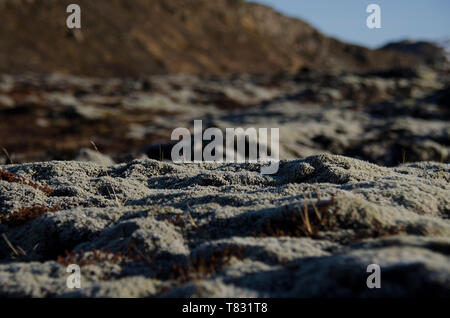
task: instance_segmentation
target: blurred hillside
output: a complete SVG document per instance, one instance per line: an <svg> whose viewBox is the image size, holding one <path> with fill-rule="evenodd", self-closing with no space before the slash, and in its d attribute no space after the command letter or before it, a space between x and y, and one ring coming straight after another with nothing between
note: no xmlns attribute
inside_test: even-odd
<svg viewBox="0 0 450 318"><path fill-rule="evenodd" d="M154 74L183 73L210 75L223 75L237 73L271 74L281 72L295 72L304 67L314 70L328 70L364 71L416 64L417 60L414 56L406 56L394 51L372 50L344 43L324 35L303 21L281 15L268 7L239 0L107 0L77 0L82 9L82 30L72 31L66 28L66 6L73 1L59 0L1 0L0 13L2 24L0 31L0 72L7 73L38 72L58 72L94 76L134 76Z"/></svg>
<svg viewBox="0 0 450 318"><path fill-rule="evenodd" d="M421 60L421 62L431 66L439 67L447 62L448 58L447 47L448 45L444 41L439 43L434 43L423 41L402 40L404 41L392 42L387 44L380 49L388 51L396 51L405 54L412 55Z"/></svg>

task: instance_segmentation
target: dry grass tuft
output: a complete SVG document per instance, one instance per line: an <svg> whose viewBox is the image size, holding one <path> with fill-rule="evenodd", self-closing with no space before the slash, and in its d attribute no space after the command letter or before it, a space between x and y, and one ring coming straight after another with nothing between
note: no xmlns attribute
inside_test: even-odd
<svg viewBox="0 0 450 318"><path fill-rule="evenodd" d="M229 245L221 249L212 249L207 257L189 257L185 262L177 264L173 264L169 274L170 280L177 280L179 284L183 284L192 280L198 280L210 275L220 273L226 265L230 263L231 259L234 257L239 260L243 260L243 247L236 245ZM151 266L154 264L156 253L153 253L153 256L149 257L137 249L135 242L132 240L128 246L127 250L126 259L137 262L141 262ZM153 277L155 278L162 278L158 274Z"/></svg>
<svg viewBox="0 0 450 318"><path fill-rule="evenodd" d="M182 228L184 228L186 224L185 221L181 215L182 214L178 214L174 217L173 217L166 215L163 216L163 220L172 224L175 226Z"/></svg>
<svg viewBox="0 0 450 318"><path fill-rule="evenodd" d="M357 230L355 234L347 239L348 243L357 242L365 239L372 238L379 238L391 236L399 235L407 233L407 226L383 226L379 221L375 221L375 227L372 229L363 229Z"/></svg>
<svg viewBox="0 0 450 318"><path fill-rule="evenodd" d="M18 210L7 216L0 216L0 223L12 227L19 226L24 224L30 221L47 213L54 213L60 209L58 206L52 208L48 208L44 206L32 206L30 207L23 207Z"/></svg>
<svg viewBox="0 0 450 318"><path fill-rule="evenodd" d="M35 245L32 250L27 253L24 249L17 245L16 246L12 243L11 242L6 235L3 232L2 237L12 252L11 257L15 259L26 260L29 258L29 254L30 254L36 250L39 245L39 243L35 244Z"/></svg>
<svg viewBox="0 0 450 318"><path fill-rule="evenodd" d="M0 169L0 180L27 185L33 187L33 188L41 191L47 195L48 196L52 194L54 190L54 189L46 185L43 186L31 180L28 180L22 177L10 172L3 170Z"/></svg>
<svg viewBox="0 0 450 318"><path fill-rule="evenodd" d="M187 260L178 264L173 264L169 271L165 270L154 275L153 278L158 279L165 279L169 278L178 285L184 284L193 280L199 280L214 274L220 273L227 264L229 264L233 257L240 260L243 260L243 247L235 245L230 245L220 249L212 249L209 255L204 257L187 258ZM57 262L62 265L67 266L71 264L75 264L81 267L86 265L107 263L114 264L121 264L130 261L151 266L155 265L156 252L151 256L146 255L137 249L135 242L131 240L125 253L118 252L113 254L109 251L104 252L102 248L98 250L94 249L87 253L83 251L73 252L65 251L65 255L57 257Z"/></svg>
<svg viewBox="0 0 450 318"><path fill-rule="evenodd" d="M71 264L75 264L81 267L83 266L102 263L119 264L123 263L127 261L132 261L140 263L145 263L152 264L155 258L149 258L140 251L137 248L133 239L128 245L126 253L117 252L113 253L109 250L104 251L104 248L98 249L92 249L89 253L82 250L76 252L72 251L70 252L66 250L64 253L64 256L58 256L57 262L65 266L67 266Z"/></svg>
<svg viewBox="0 0 450 318"><path fill-rule="evenodd" d="M337 208L332 209L335 203L334 196L329 201L322 201L318 195L318 204L308 205L305 199L303 208L290 209L287 207L280 219L273 219L266 222L259 233L252 232L252 235L258 237L316 237L320 231L331 231L337 228L337 221L335 216L337 212Z"/></svg>
<svg viewBox="0 0 450 318"><path fill-rule="evenodd" d="M192 280L197 280L202 279L208 276L222 272L224 267L229 264L233 257L239 260L243 260L243 247L236 245L229 245L224 248L211 250L209 257L194 258L190 258L189 261L183 264L173 264L170 279L173 280L177 280L181 285Z"/></svg>
<svg viewBox="0 0 450 318"><path fill-rule="evenodd" d="M310 205L304 199L304 207L292 209L286 208L280 218L272 219L265 223L259 233L252 232L252 235L256 237L304 237L319 238L319 233L324 232L335 231L339 229L338 220L336 216L338 209L334 207L335 203L334 195L329 201L322 201L319 195L317 195L318 203ZM370 238L377 238L404 234L408 231L405 226L384 226L380 221L375 221L374 226L368 229L364 228L354 230L354 234L350 234L343 238L338 239L340 243L345 244L356 242Z"/></svg>
<svg viewBox="0 0 450 318"><path fill-rule="evenodd" d="M7 159L6 165L7 164L13 164L13 162L11 158L9 153L6 148L2 147L2 150L5 155Z"/></svg>
<svg viewBox="0 0 450 318"><path fill-rule="evenodd" d="M81 267L88 265L103 263L120 264L127 258L118 252L116 253L112 253L108 250L103 252L103 249L93 249L89 254L83 251L73 252L65 251L65 256L60 256L57 258L57 262L62 265L67 266L71 264L75 264Z"/></svg>

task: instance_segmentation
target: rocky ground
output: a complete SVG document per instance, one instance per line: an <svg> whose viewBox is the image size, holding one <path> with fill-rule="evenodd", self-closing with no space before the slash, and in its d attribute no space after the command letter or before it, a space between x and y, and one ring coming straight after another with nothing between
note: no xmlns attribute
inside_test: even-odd
<svg viewBox="0 0 450 318"><path fill-rule="evenodd" d="M365 297L450 296L450 77L447 51L431 42L397 41L375 50L345 43L325 35L304 21L282 15L268 7L241 0L156 0L78 1L83 13L82 29L67 30L63 18L69 1L0 0L0 163L0 297ZM194 120L203 120L203 128L279 128L280 168L275 175L261 175L261 164L176 164L171 161L171 133L177 127L193 128ZM366 284L368 264L381 265L381 289L369 289ZM72 290L66 286L68 264L81 266L81 288Z"/></svg>
<svg viewBox="0 0 450 318"><path fill-rule="evenodd" d="M341 73L322 73L305 70L293 75L264 76L202 77L183 75L156 76L138 79L101 79L56 75L4 75L0 77L0 147L4 148L0 161L18 163L51 160L92 160L100 162L123 162L147 156L157 160L170 158L170 136L174 128L183 127L192 128L194 119L203 119L203 127L263 127L280 129L280 159L295 159L325 152L358 158L382 165L393 166L406 162L427 161L448 162L450 157L449 71L436 71L426 68L416 68L359 74ZM94 141L99 150L110 157L100 161L90 141Z"/></svg>
<svg viewBox="0 0 450 318"><path fill-rule="evenodd" d="M1 166L0 190L1 232L0 249L0 296L41 297L148 297L259 297L263 296L294 297L450 296L450 185L450 165L428 161L389 168L346 157L324 154L297 160L282 161L277 175L262 176L259 164L176 164L148 159L141 159L118 165L104 166L88 162L48 162ZM66 264L81 264L82 289L71 290L66 287ZM382 289L368 289L366 267L373 263L381 265Z"/></svg>
<svg viewBox="0 0 450 318"><path fill-rule="evenodd" d="M450 186L449 71L418 67L366 73L326 73L305 69L295 74L255 76L200 77L189 75L171 75L129 79L103 79L58 75L1 75L0 80L0 146L3 150L0 166L0 296L15 297L194 297L355 297L450 296ZM203 127L279 128L281 165L277 175L262 176L259 164L174 164L170 162L171 134L176 127L192 128L195 119L203 119ZM67 264L81 265L82 289L71 290L66 287ZM382 289L367 289L367 266L374 263L382 267Z"/></svg>

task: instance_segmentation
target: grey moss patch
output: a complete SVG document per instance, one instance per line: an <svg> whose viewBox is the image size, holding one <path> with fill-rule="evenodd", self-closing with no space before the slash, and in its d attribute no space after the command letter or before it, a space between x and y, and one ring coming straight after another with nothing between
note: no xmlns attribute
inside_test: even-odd
<svg viewBox="0 0 450 318"><path fill-rule="evenodd" d="M259 164L176 164L145 159L117 165L103 166L87 162L49 162L4 166L0 168L55 189L50 195L23 184L0 180L0 213L2 219L10 217L22 207L43 206L58 209L14 226L8 223L0 224L0 295L27 297L150 297L155 296L196 297L309 297L328 296L332 297L450 295L450 223L448 219L450 212L450 165L431 162L415 163L388 168L340 156L322 154L300 160L282 161L277 175L261 176ZM79 291L66 288L65 262L77 260L74 254L87 259L98 252L121 256L119 262L97 258L81 267L82 287ZM383 289L374 291L366 288L367 266L373 263L381 264ZM308 206L309 228L304 221L304 205ZM323 207L318 216L315 208Z"/></svg>

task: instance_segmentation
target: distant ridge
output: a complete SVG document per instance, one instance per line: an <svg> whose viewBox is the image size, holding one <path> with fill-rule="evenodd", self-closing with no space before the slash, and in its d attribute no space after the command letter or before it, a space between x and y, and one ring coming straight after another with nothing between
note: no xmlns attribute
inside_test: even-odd
<svg viewBox="0 0 450 318"><path fill-rule="evenodd" d="M1 0L0 5L2 24L0 31L0 72L8 73L35 72L57 72L96 76L132 76L174 73L188 73L206 75L219 75L239 73L271 74L281 72L295 72L304 67L315 70L364 71L416 64L414 56L406 57L396 52L369 49L344 43L324 35L303 21L285 16L263 5L237 0L77 0L82 9L82 30L73 32L65 28L66 6L73 1L65 0Z"/></svg>
<svg viewBox="0 0 450 318"><path fill-rule="evenodd" d="M382 47L381 50L393 51L414 56L419 59L424 63L432 66L436 66L443 63L447 62L448 47L445 46L445 42L439 43L435 43L424 41L404 40L402 41L389 43Z"/></svg>

